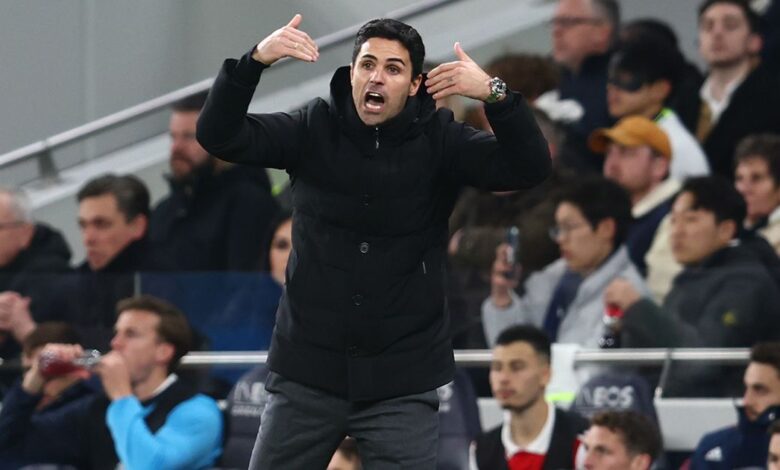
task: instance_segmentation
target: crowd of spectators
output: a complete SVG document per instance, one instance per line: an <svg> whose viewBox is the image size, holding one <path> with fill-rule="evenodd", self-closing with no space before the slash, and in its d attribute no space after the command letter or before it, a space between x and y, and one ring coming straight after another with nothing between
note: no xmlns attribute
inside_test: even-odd
<svg viewBox="0 0 780 470"><path fill-rule="evenodd" d="M506 414L503 425L478 437L471 448L471 468L541 468L540 462L565 468L647 468L660 457L662 446L654 418L634 411L608 411L586 420L544 401L551 372L550 342L600 348L606 330L615 336L617 347L753 347L751 361L744 374L720 367L692 367L671 372L665 393L683 396L741 396L738 426L703 437L689 464L704 469L716 454L735 467L780 462L780 427L772 425L780 399L780 311L780 66L777 31L779 0L760 10L746 0L705 0L697 7L698 49L703 72L681 53L674 30L658 18L622 22L616 0L558 0L551 22L551 57L509 52L484 67L526 97L548 144L554 168L548 181L530 190L494 193L465 189L450 219L448 287L453 345L457 348L494 348L489 387ZM84 259L77 265L60 231L34 219L23 191L0 189L0 358L21 360L26 370L21 378L4 370L0 376L0 469L41 461L96 468L121 461L128 468L174 468L158 462L185 462L193 468L213 465L221 451L222 421L212 400L184 387L172 371L189 348L222 347L223 340L160 299L139 297L139 273L169 274L191 272L265 274L272 286L256 293L234 295L215 309L235 324L234 349L267 349L274 316L236 309L243 295L265 295L274 306L285 284L287 262L297 263L291 232L293 214L286 199L273 197L266 170L227 163L208 153L196 140L196 126L206 93L180 100L171 108L169 194L152 208L148 187L134 175L105 174L85 182L76 195ZM96 349L111 356L90 380L77 370L51 378L40 374L40 355L52 352L75 359L84 349ZM231 393L237 409L259 419L263 395L251 387L265 380L251 375L239 381ZM360 468L353 440L346 440L328 468ZM481 105L469 107L461 118L480 130L491 132ZM99 420L103 436L76 431L91 420ZM247 465L252 443L236 446L239 465ZM184 455L164 450L168 442L190 442ZM187 338L176 338L171 329L185 331ZM213 425L192 424L193 415Z"/></svg>

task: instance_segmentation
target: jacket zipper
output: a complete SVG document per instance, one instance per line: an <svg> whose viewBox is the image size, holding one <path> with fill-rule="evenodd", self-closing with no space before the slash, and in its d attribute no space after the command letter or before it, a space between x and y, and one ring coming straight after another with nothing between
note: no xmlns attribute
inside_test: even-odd
<svg viewBox="0 0 780 470"><path fill-rule="evenodd" d="M377 126L375 129L375 149L378 150L379 148L380 143L379 142L379 129Z"/></svg>

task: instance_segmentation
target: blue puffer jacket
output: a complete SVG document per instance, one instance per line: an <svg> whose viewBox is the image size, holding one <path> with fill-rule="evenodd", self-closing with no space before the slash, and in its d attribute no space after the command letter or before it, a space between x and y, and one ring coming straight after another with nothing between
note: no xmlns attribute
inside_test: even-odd
<svg viewBox="0 0 780 470"><path fill-rule="evenodd" d="M738 425L716 431L705 435L701 440L691 459L691 470L764 469L767 461L768 448L770 437L767 431L769 426L780 414L780 406L773 406L764 411L755 421L750 421L746 415L743 407L738 407Z"/></svg>

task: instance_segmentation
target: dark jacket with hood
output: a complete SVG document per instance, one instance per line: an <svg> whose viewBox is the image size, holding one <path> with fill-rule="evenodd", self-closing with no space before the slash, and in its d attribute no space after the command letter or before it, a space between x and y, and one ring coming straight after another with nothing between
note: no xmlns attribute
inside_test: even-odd
<svg viewBox="0 0 780 470"><path fill-rule="evenodd" d="M466 184L494 190L506 190L539 184L550 172L550 160L545 141L522 97L511 92L504 101L485 106L495 137L453 121L451 110L437 109L422 85L397 116L375 128L362 123L352 101L348 66L337 70L331 82L331 102L316 98L298 112L246 116L247 108L265 66L246 55L240 61L229 59L224 64L198 121L198 141L212 154L234 162L286 169L291 176L293 207L293 249L288 262L286 291L281 300L269 357L270 369L287 378L355 401L374 400L429 391L452 380L454 368L444 296L443 271L448 234L448 219L460 187Z"/></svg>
<svg viewBox="0 0 780 470"><path fill-rule="evenodd" d="M768 432L769 427L780 415L780 406L772 406L766 410L754 421L750 421L745 413L744 408L738 406L738 425L715 431L704 436L699 443L691 459L690 470L697 470L764 469L767 462L769 443L771 436Z"/></svg>
<svg viewBox="0 0 780 470"><path fill-rule="evenodd" d="M263 168L230 167L217 172L212 162L199 167L183 180L169 179L171 194L160 202L153 211L150 219L149 238L169 258L169 262L177 271L236 271L255 270L259 267L263 248L263 239L278 208L271 194L269 180Z"/></svg>
<svg viewBox="0 0 780 470"><path fill-rule="evenodd" d="M624 347L659 347L690 348L694 347L727 348L750 347L757 342L780 339L780 317L777 312L780 299L777 285L764 264L749 247L739 245L727 247L715 252L698 265L686 267L675 279L662 307L645 298L626 309L623 320L622 343ZM738 393L741 386L741 372L709 366L687 365L672 369L666 392L669 396L682 395L710 396L722 393Z"/></svg>

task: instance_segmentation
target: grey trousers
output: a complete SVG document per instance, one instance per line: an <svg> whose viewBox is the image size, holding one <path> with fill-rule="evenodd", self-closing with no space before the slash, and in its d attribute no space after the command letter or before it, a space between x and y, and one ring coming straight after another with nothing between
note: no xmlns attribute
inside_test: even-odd
<svg viewBox="0 0 780 470"><path fill-rule="evenodd" d="M250 470L325 470L333 454L346 434L355 438L364 470L408 469L421 470L435 469L438 434L438 396L436 390L368 403L353 403L320 390L305 386L270 372L266 382L269 398L261 419L261 423L249 466Z"/></svg>

